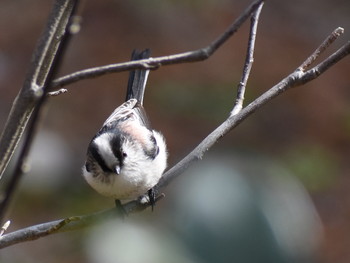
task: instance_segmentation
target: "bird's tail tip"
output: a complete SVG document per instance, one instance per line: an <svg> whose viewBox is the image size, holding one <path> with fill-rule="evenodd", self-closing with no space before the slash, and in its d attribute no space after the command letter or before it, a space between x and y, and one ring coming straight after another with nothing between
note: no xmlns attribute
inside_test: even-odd
<svg viewBox="0 0 350 263"><path fill-rule="evenodd" d="M150 69L138 69L130 71L127 91L126 100L126 101L132 98L134 98L138 100L141 104L143 104L143 100L145 88L148 76L149 70ZM148 48L141 51L136 49L134 49L131 56L131 60L137 60L146 59L150 57L150 53L152 52Z"/></svg>

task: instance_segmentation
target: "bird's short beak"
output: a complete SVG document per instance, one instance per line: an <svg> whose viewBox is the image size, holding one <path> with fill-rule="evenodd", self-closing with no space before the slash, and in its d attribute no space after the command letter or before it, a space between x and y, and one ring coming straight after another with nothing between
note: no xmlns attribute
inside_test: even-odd
<svg viewBox="0 0 350 263"><path fill-rule="evenodd" d="M120 165L116 165L115 168L115 172L118 176L119 175L121 170Z"/></svg>

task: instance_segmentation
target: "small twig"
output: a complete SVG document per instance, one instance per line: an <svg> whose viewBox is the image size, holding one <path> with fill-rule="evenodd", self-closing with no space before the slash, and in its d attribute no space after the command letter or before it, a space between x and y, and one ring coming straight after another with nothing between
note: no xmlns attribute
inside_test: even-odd
<svg viewBox="0 0 350 263"><path fill-rule="evenodd" d="M228 28L228 29L215 40L206 47L196 50L173 55L152 58L126 62L91 68L79 71L59 78L53 81L51 88L59 88L84 79L93 78L106 74L126 71L139 68L144 69L154 69L163 65L167 65L201 61L207 59L229 39L240 27L260 5L264 0L257 0L250 5Z"/></svg>
<svg viewBox="0 0 350 263"><path fill-rule="evenodd" d="M4 233L8 228L10 226L11 222L9 219L8 222L7 220L1 228L0 231L0 239L2 237Z"/></svg>
<svg viewBox="0 0 350 263"><path fill-rule="evenodd" d="M68 92L68 90L64 88L62 88L56 91L48 92L48 96L52 97L60 95Z"/></svg>
<svg viewBox="0 0 350 263"><path fill-rule="evenodd" d="M303 62L298 68L298 70L305 71L319 56L321 54L341 35L344 33L344 29L341 27L339 27L335 29L321 44L308 58L308 59Z"/></svg>
<svg viewBox="0 0 350 263"><path fill-rule="evenodd" d="M254 54L256 35L259 18L262 8L264 3L262 2L259 7L253 14L251 20L251 26L250 28L248 44L246 58L243 70L243 72L241 80L238 85L237 90L237 96L234 107L233 108L231 112L231 115L236 115L243 107L244 98L245 90L252 66L254 59Z"/></svg>

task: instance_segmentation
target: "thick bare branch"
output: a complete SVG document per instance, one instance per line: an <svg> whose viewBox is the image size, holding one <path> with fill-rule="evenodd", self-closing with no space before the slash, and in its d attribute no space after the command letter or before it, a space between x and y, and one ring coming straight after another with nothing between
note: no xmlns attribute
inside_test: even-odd
<svg viewBox="0 0 350 263"><path fill-rule="evenodd" d="M39 56L45 55L39 63L43 63L42 68L45 68L45 72L39 70L31 74L37 75L34 79L37 83L34 83L36 90L34 107L33 112L23 144L18 160L15 166L13 175L8 182L6 189L0 204L0 222L4 218L7 208L23 174L24 174L30 148L35 135L37 126L38 126L42 107L47 97L48 89L62 59L62 54L64 51L70 35L70 18L74 13L77 2L77 0L60 0L55 3L48 25L48 28L44 34L44 39L47 38L46 34L52 34L51 38L47 40L51 45L45 43L45 46ZM46 54L46 48L51 48L50 54ZM51 40L60 38L58 42ZM61 12L57 14L56 10L61 10ZM19 105L19 107L24 107L28 105ZM49 55L50 60L46 62L47 58ZM56 26L54 30L51 29L52 26ZM42 86L37 87L38 83ZM54 24L50 23L55 20ZM12 121L8 122L12 125ZM62 8L63 5L66 8Z"/></svg>
<svg viewBox="0 0 350 263"><path fill-rule="evenodd" d="M4 128L0 141L0 179L10 160L28 122L30 116L36 104L40 99L43 93L43 86L48 75L58 47L64 33L65 28L64 23L67 23L74 1L72 0L57 0L49 17L49 21L34 53L29 71L25 80L22 88L16 98L13 105Z"/></svg>

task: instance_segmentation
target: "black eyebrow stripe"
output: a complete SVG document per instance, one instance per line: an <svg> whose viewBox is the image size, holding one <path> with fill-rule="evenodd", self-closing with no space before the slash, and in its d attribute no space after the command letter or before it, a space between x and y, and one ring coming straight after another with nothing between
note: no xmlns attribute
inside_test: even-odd
<svg viewBox="0 0 350 263"><path fill-rule="evenodd" d="M90 148L89 150L91 153L93 157L97 162L101 168L104 172L113 172L106 164L104 160L101 156L97 148L97 146L94 142L90 144Z"/></svg>
<svg viewBox="0 0 350 263"><path fill-rule="evenodd" d="M127 135L123 133L119 133L115 135L114 136L110 141L110 145L113 153L116 158L118 159L120 168L123 168L124 164L124 161L127 155L127 153L123 150L122 146L125 140L127 140Z"/></svg>
<svg viewBox="0 0 350 263"><path fill-rule="evenodd" d="M122 146L121 148L122 142L123 140L124 142L124 136L120 135L115 135L115 136L111 138L110 143L111 148L114 155L118 160L120 166L123 166L124 157L122 151Z"/></svg>

